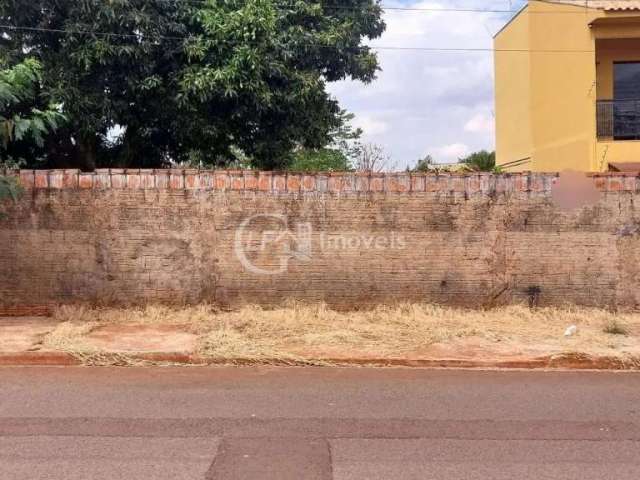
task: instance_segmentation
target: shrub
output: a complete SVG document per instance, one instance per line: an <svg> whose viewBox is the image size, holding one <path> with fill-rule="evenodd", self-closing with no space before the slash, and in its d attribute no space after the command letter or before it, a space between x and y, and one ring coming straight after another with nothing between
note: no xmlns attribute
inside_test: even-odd
<svg viewBox="0 0 640 480"><path fill-rule="evenodd" d="M608 322L603 329L604 333L615 335L628 335L628 331L626 327L618 322L617 320L613 319Z"/></svg>

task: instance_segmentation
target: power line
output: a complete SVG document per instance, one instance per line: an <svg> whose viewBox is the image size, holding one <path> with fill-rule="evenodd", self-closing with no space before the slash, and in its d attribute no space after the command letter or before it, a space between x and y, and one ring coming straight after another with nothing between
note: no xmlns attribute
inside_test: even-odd
<svg viewBox="0 0 640 480"><path fill-rule="evenodd" d="M365 45L367 46L349 47L344 47L345 49L354 48L377 50L404 51L445 52L503 52L526 53L595 53L595 50L565 49L530 49L508 48L458 47L421 47L385 46ZM160 35L149 36L141 34L125 34L119 33L88 30L73 30L55 29L36 27L29 27L0 24L0 29L61 34L70 35L91 35L140 40L177 40L182 41L196 39L197 37L166 36ZM299 46L334 49L339 49L342 47L310 43L303 43ZM219 41L219 43L234 44L231 42Z"/></svg>
<svg viewBox="0 0 640 480"><path fill-rule="evenodd" d="M518 9L478 8L450 7L403 7L386 5L382 4L373 4L370 6L377 6L386 11L413 12L432 12L486 13L517 14L525 8L523 7ZM582 2L571 5L567 4L567 6L573 6L579 10L533 11L529 9L528 14L580 14L584 15L588 10L598 10L598 8ZM332 4L319 4L320 7L341 10L353 10L360 11L362 7ZM182 3L187 3L197 5L203 5L207 3L207 0L156 0L161 2ZM293 7L297 4L289 3L280 3L273 6L280 7ZM622 2L626 1L633 2L638 0L616 0Z"/></svg>
<svg viewBox="0 0 640 480"><path fill-rule="evenodd" d="M474 8L450 7L408 7L390 6L383 4L372 4L369 6L379 7L383 10L417 12L454 12L499 13L517 13L521 9L480 9ZM343 10L361 10L365 5L359 7L355 6L331 4L317 4L324 8ZM203 5L207 3L207 0L156 0L169 3L185 3L197 5ZM277 3L273 6L280 7L294 7L298 5L292 3Z"/></svg>
<svg viewBox="0 0 640 480"><path fill-rule="evenodd" d="M476 8L454 7L405 7L386 5L381 3L370 5L380 7L383 11L406 12L419 12L434 13L439 12L462 13L485 13L490 14L494 13L505 14L516 14L522 11L524 7L517 9L510 8L506 9L502 8ZM595 10L599 8L586 5L581 2L569 6L577 7L580 10L530 11L529 9L528 14L583 14L590 9ZM362 7L332 4L317 4L323 8L342 10L347 10L360 11ZM155 0L161 2L178 4L181 3L197 5L204 5L208 3L207 0ZM290 3L275 3L275 7L294 7L298 4ZM638 0L616 0L620 2L628 1L631 2Z"/></svg>

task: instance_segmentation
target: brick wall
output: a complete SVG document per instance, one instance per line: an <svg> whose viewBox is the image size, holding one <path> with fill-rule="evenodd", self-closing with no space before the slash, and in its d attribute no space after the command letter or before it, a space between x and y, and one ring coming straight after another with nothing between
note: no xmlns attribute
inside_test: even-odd
<svg viewBox="0 0 640 480"><path fill-rule="evenodd" d="M543 305L568 303L635 308L640 298L640 216L634 208L640 199L640 176L619 174L593 174L589 180L600 192L599 200L570 211L559 207L552 196L557 174L442 174L296 174L244 171L152 170L109 170L86 173L70 170L4 172L18 176L26 191L17 204L6 201L0 224L0 314L39 313L53 304L81 302L97 304L189 303L200 302L276 304L289 298L323 302L347 308L392 301L424 301L467 306L484 306L534 300Z"/></svg>

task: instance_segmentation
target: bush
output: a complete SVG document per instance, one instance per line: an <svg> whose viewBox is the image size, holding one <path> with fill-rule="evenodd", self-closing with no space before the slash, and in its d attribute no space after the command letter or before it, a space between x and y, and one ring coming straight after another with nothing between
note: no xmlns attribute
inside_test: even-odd
<svg viewBox="0 0 640 480"><path fill-rule="evenodd" d="M300 149L293 154L293 159L287 169L291 171L308 172L341 171L346 171L351 170L349 159L340 150L329 148L316 149Z"/></svg>
<svg viewBox="0 0 640 480"><path fill-rule="evenodd" d="M489 152L485 150L482 150L477 152L472 153L465 158L459 159L459 163L463 164L466 169L470 171L478 171L499 173L499 167L496 167L495 152Z"/></svg>
<svg viewBox="0 0 640 480"><path fill-rule="evenodd" d="M628 331L626 327L618 322L617 320L612 320L607 323L603 329L604 333L615 335L628 335Z"/></svg>

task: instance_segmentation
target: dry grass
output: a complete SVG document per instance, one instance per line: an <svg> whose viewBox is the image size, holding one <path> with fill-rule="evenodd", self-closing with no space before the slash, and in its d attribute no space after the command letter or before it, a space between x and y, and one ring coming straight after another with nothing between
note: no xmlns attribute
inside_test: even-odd
<svg viewBox="0 0 640 480"><path fill-rule="evenodd" d="M84 322L80 319L77 321L65 321L56 326L57 327L45 336L42 343L46 349L66 352L81 351L91 351L91 349L84 341L84 336L92 331L98 324L95 322ZM64 308L69 314L73 310Z"/></svg>
<svg viewBox="0 0 640 480"><path fill-rule="evenodd" d="M142 307L120 308L91 308L84 306L62 306L54 311L54 318L60 322L65 322L107 325L116 324L148 324L155 325L160 324L183 325L190 329L198 329L200 325L209 324L219 311L215 306L205 304L201 305L181 308L153 305Z"/></svg>
<svg viewBox="0 0 640 480"><path fill-rule="evenodd" d="M82 316L85 310L65 307L58 310L58 315L64 315L73 316L76 312L78 316L76 321L65 321L56 326L56 328L46 335L43 340L42 345L45 350L49 350L60 351L72 354L86 365L117 365L121 364L115 357L99 351L86 343L85 336L100 324L92 321L88 321Z"/></svg>
<svg viewBox="0 0 640 480"><path fill-rule="evenodd" d="M42 347L46 350L62 351L71 354L86 365L97 366L108 366L112 365L125 366L143 365L149 362L140 361L129 355L118 353L101 351L85 341L87 335L99 326L114 323L126 323L149 322L162 323L161 318L153 316L154 309L150 309L147 313L143 314L138 318L132 316L134 310L116 309L93 309L83 306L62 306L54 311L54 319L61 323L43 338ZM130 322L125 319L131 318Z"/></svg>
<svg viewBox="0 0 640 480"><path fill-rule="evenodd" d="M217 360L264 362L273 359L294 363L316 362L314 358L367 355L381 357L398 357L428 352L431 345L464 346L469 343L504 352L577 353L608 355L640 355L640 313L618 314L603 310L573 307L532 309L522 306L512 306L488 310L464 310L424 304L403 304L395 306L381 306L369 311L337 312L322 304L306 305L293 303L284 307L268 309L255 306L247 306L231 312L221 311L210 305L179 308L157 306L123 309L90 309L82 307L63 307L54 314L62 323L45 340L45 346L73 353L100 365L102 352L93 351L84 344L81 338L97 326L108 324L165 324L180 325L199 336L198 354ZM578 333L566 339L563 334L568 325L577 325Z"/></svg>
<svg viewBox="0 0 640 480"><path fill-rule="evenodd" d="M613 320L608 321L604 327L603 330L604 333L614 335L625 335L625 336L629 334L627 327L623 325L616 319L611 319Z"/></svg>

